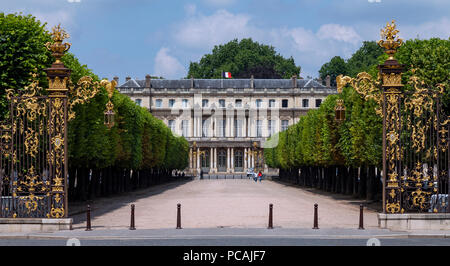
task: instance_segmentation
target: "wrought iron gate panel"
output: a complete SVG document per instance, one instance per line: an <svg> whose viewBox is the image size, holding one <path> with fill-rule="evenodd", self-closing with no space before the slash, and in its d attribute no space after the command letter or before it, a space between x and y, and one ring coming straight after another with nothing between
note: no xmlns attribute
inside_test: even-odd
<svg viewBox="0 0 450 266"><path fill-rule="evenodd" d="M0 217L9 217L12 209L10 205L11 200L8 199L11 197L10 190L10 183L11 163L12 141L12 134L10 125L0 125Z"/></svg>
<svg viewBox="0 0 450 266"><path fill-rule="evenodd" d="M400 143L402 156L399 162L401 179L400 183L401 191L401 212L448 212L448 132L447 128L448 121L441 108L440 98L443 96L437 89L427 88L422 85L413 77L411 83L414 87L414 92L404 92L401 112L402 122Z"/></svg>
<svg viewBox="0 0 450 266"><path fill-rule="evenodd" d="M404 43L399 37L394 20L381 31L382 39L377 43L383 48L389 57L383 64L378 66L379 72L377 80L365 72L359 73L356 78L340 75L336 79L338 92L342 93L342 88L349 84L365 99L373 99L379 104L375 110L383 119L383 213L423 212L450 212L449 196L450 186L450 149L449 144L450 118L443 112L441 100L445 89L445 84L427 85L415 75L415 68L411 68L412 75L409 79L407 87L402 82L402 75L406 68L394 58L397 49ZM342 118L341 111L345 110L342 99L337 104L335 110L340 122Z"/></svg>
<svg viewBox="0 0 450 266"><path fill-rule="evenodd" d="M0 125L0 217L7 218L60 218L67 217L67 188L68 166L67 139L67 126L68 120L75 118L74 106L86 103L96 95L101 85L106 88L110 99L116 85L115 81L110 82L106 80L94 81L92 77L86 76L79 79L77 89L70 79L71 70L65 67L61 60L65 52L69 50L71 44L62 42L69 36L59 25L53 28L52 41L45 45L56 59L50 68L44 69L47 75L49 87L45 90L39 86L37 74L31 74L30 84L23 89L20 95L14 95L14 90L7 90L7 97L10 102L9 119L5 125ZM113 115L113 104L109 102L108 114ZM106 125L111 127L112 123Z"/></svg>

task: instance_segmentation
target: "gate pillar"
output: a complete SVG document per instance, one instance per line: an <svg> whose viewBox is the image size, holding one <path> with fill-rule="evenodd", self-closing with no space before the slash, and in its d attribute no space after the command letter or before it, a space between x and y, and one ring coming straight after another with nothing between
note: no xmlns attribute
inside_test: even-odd
<svg viewBox="0 0 450 266"><path fill-rule="evenodd" d="M50 209L49 218L60 218L68 216L67 206L68 206L67 190L68 162L67 139L67 124L68 86L71 70L65 67L60 58L68 51L71 45L62 41L70 36L59 26L53 28L53 43L47 43L46 46L52 53L56 60L51 67L44 70L47 74L49 85L48 91L49 93L49 119L48 126L49 148L49 170L51 179L50 202Z"/></svg>
<svg viewBox="0 0 450 266"><path fill-rule="evenodd" d="M383 212L396 213L402 212L401 203L401 190L400 179L402 166L401 163L401 144L400 140L401 128L401 116L400 112L401 108L402 88L402 77L405 67L398 62L394 57L397 48L401 46L403 41L395 35L399 32L396 29L395 20L391 24L387 24L386 28L381 31L382 39L377 43L385 50L389 57L383 64L378 66L382 82L383 137Z"/></svg>

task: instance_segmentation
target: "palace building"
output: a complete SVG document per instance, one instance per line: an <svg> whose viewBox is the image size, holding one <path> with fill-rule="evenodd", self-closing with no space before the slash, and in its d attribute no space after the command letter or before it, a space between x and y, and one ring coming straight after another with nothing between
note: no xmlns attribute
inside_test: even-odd
<svg viewBox="0 0 450 266"><path fill-rule="evenodd" d="M320 80L306 79L298 79L294 76L290 79L187 79L176 80L152 79L148 74L144 80L132 79L128 76L124 83L117 87L119 92L128 96L139 105L146 108L156 117L162 120L175 134L183 136L187 139L190 145L190 165L186 172L196 174L202 169L205 174L216 175L244 175L248 168L256 168L265 172L269 170L262 160L262 149L265 145L268 138L277 132L285 130L299 120L300 116L305 115L308 110L318 108L324 99L331 94L336 94L336 89L330 86L329 76L324 85ZM119 85L119 79L115 77L116 81Z"/></svg>

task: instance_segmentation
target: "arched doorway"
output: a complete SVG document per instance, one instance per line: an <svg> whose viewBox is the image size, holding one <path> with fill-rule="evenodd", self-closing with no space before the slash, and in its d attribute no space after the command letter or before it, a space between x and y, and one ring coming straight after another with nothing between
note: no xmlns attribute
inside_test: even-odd
<svg viewBox="0 0 450 266"><path fill-rule="evenodd" d="M243 150L241 149L236 149L234 152L234 172L243 172L243 162L244 158L243 157Z"/></svg>
<svg viewBox="0 0 450 266"><path fill-rule="evenodd" d="M224 149L219 149L218 152L218 172L226 172L227 170L227 151Z"/></svg>
<svg viewBox="0 0 450 266"><path fill-rule="evenodd" d="M204 150L204 155L201 156L201 169L202 169L204 173L209 173L210 169L210 151L208 150Z"/></svg>

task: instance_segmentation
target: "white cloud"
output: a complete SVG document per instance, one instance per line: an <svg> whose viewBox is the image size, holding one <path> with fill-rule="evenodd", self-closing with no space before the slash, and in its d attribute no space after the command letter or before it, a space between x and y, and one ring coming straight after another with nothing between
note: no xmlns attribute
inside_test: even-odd
<svg viewBox="0 0 450 266"><path fill-rule="evenodd" d="M209 16L198 14L191 16L181 23L177 24L173 34L173 37L177 44L188 49L194 49L201 50L201 53L209 53L214 45L224 44L234 39L250 38L261 43L274 46L278 52L287 57L293 56L297 64L301 65L306 74L316 76L316 69L319 67L333 56L338 55L345 57L349 57L354 50L358 48L361 38L352 27L335 24L326 24L319 28L317 32L302 27L286 28L262 28L251 25L251 16L244 14L234 14L224 10L219 10ZM189 59L195 61L198 59Z"/></svg>
<svg viewBox="0 0 450 266"><path fill-rule="evenodd" d="M376 3L374 2L379 3L382 1L380 0L368 0L369 3Z"/></svg>
<svg viewBox="0 0 450 266"><path fill-rule="evenodd" d="M353 28L336 24L326 24L321 26L317 33L318 38L321 39L329 39L346 42L351 43L357 43L361 41L361 37L357 34Z"/></svg>
<svg viewBox="0 0 450 266"><path fill-rule="evenodd" d="M187 4L184 6L185 12L186 12L188 16L192 16L196 13L196 9L197 9L195 4Z"/></svg>
<svg viewBox="0 0 450 266"><path fill-rule="evenodd" d="M158 52L155 58L154 71L155 75L160 76L171 79L176 78L180 78L186 75L186 71L182 64L174 57L169 54L170 48L162 47Z"/></svg>
<svg viewBox="0 0 450 266"><path fill-rule="evenodd" d="M80 0L66 0L70 3L79 3L82 1Z"/></svg>
<svg viewBox="0 0 450 266"><path fill-rule="evenodd" d="M185 61L197 61L204 53L210 53L214 45L223 44L235 39L250 38L261 43L274 46L279 53L286 57L292 56L297 64L302 66L302 76L317 76L317 70L334 56L340 56L347 59L360 47L363 40L378 40L380 29L385 25L365 22L352 25L325 24L314 30L302 27L274 27L270 28L255 26L250 15L239 13L231 13L225 10L219 10L208 16L196 13L175 26L172 35L178 50L186 55L196 54L188 57ZM417 25L398 25L401 37L405 39L416 38L418 34L421 39L436 37L448 39L450 30L450 19L446 17Z"/></svg>
<svg viewBox="0 0 450 266"><path fill-rule="evenodd" d="M74 14L70 12L68 12L64 10L56 10L58 11L48 12L35 11L33 14L36 18L42 22L47 22L47 26L46 26L49 30L54 26L61 24L62 27L67 29L67 27L72 26L74 23L74 19L73 21Z"/></svg>
<svg viewBox="0 0 450 266"><path fill-rule="evenodd" d="M202 0L207 4L217 6L224 6L233 4L236 1L234 0Z"/></svg>
<svg viewBox="0 0 450 266"><path fill-rule="evenodd" d="M404 25L398 24L396 28L400 30L399 36L405 39L414 39L418 37L420 39L427 39L435 37L445 39L449 39L450 35L450 19L445 17L434 21L425 22L417 25Z"/></svg>
<svg viewBox="0 0 450 266"><path fill-rule="evenodd" d="M230 39L247 37L250 32L250 28L248 24L250 17L244 14L239 14L235 15L224 10L220 10L210 16L199 15L191 17L186 21L177 25L177 30L174 34L174 38L181 43L193 47L211 47L215 45L230 41Z"/></svg>

